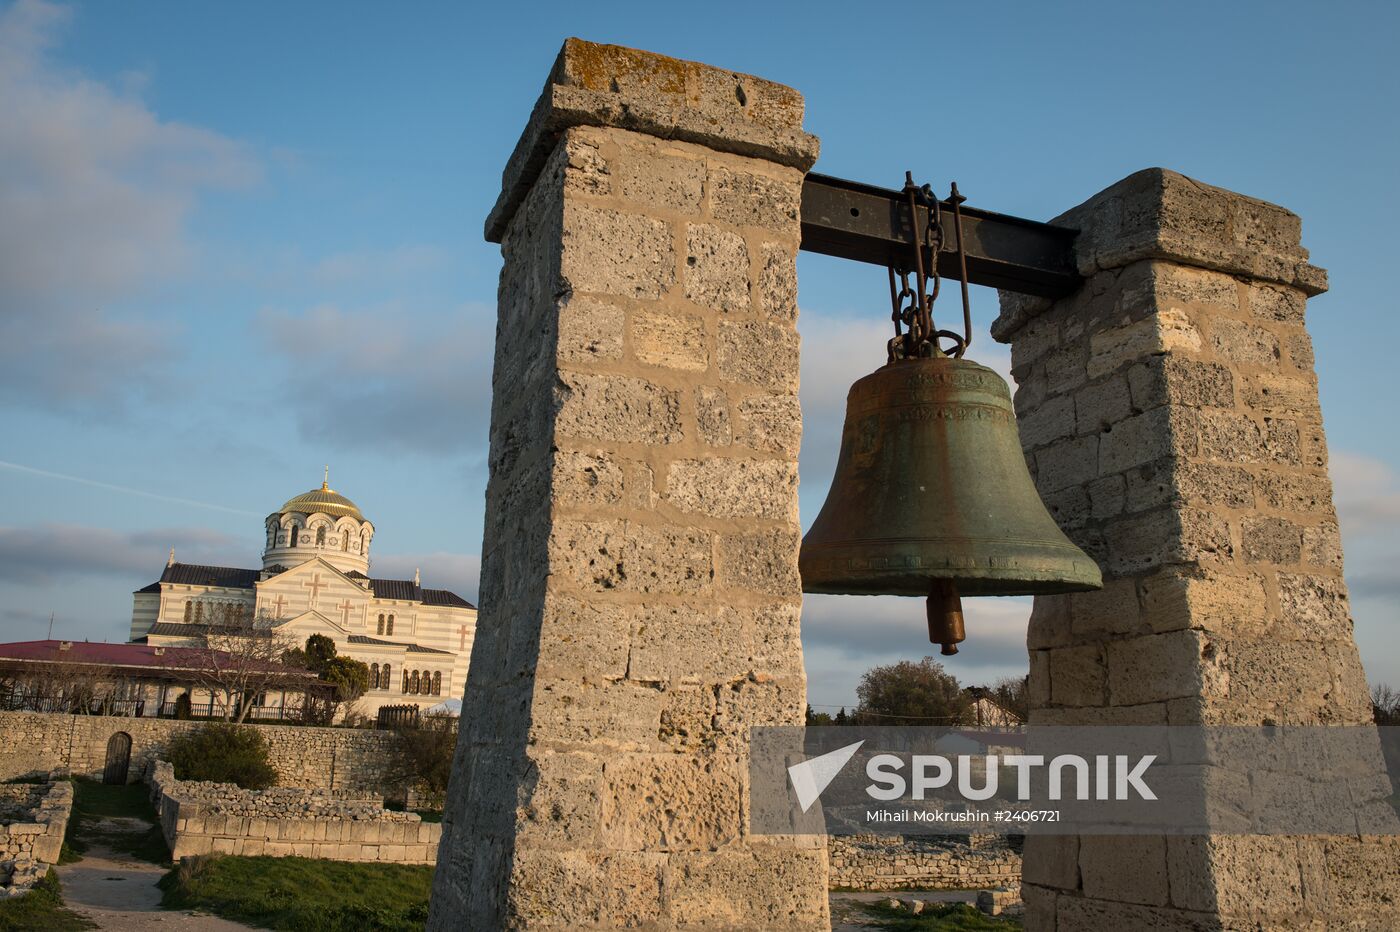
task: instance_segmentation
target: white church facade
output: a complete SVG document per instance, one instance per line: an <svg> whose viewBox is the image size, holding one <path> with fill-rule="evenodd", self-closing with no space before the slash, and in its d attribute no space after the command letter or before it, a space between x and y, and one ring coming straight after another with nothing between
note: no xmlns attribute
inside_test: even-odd
<svg viewBox="0 0 1400 932"><path fill-rule="evenodd" d="M477 608L452 591L423 587L417 571L413 580L372 578L369 552L376 528L350 499L329 488L328 483L289 500L265 520L265 547L260 570L178 563L173 552L160 580L134 592L130 641L158 647L197 644L210 625L237 619L253 619L300 647L312 633L331 637L339 654L364 662L370 670L370 689L356 707L371 716L383 705L413 704L425 709L462 695L476 623Z"/></svg>

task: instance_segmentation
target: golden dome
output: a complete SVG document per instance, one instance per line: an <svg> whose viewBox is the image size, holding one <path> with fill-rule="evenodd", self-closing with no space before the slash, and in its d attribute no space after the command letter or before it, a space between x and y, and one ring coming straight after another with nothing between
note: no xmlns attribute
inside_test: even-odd
<svg viewBox="0 0 1400 932"><path fill-rule="evenodd" d="M322 513L333 517L348 516L364 521L364 517L357 506L350 500L336 491L329 488L328 481L323 481L322 486L290 499L279 509L283 513L292 512L305 514Z"/></svg>

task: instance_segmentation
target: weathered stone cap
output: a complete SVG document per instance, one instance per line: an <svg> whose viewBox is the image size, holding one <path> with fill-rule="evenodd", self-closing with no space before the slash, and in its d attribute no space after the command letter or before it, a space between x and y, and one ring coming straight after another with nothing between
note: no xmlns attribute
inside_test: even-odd
<svg viewBox="0 0 1400 932"><path fill-rule="evenodd" d="M1308 262L1309 252L1301 246L1301 220L1296 214L1274 204L1203 183L1165 168L1148 168L1131 175L1049 222L1081 231L1074 244L1078 271L1085 276L1146 259L1162 259L1296 288L1311 296L1327 291L1327 271ZM1049 300L1002 292L1001 315L992 325L993 338L1006 343L1023 324L1049 305Z"/></svg>
<svg viewBox="0 0 1400 932"><path fill-rule="evenodd" d="M569 38L564 44L527 125L504 170L501 193L485 224L486 240L497 243L563 131L575 125L617 127L664 138L696 143L720 151L759 158L806 170L815 162L820 148L817 138L801 130L805 101L797 90L765 79L643 51Z"/></svg>

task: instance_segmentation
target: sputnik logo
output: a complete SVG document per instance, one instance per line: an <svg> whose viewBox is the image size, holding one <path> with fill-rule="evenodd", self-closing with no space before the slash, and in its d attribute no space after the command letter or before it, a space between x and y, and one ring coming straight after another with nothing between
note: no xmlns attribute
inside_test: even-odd
<svg viewBox="0 0 1400 932"><path fill-rule="evenodd" d="M806 813L864 743L863 740L788 767L788 773L802 811Z"/></svg>

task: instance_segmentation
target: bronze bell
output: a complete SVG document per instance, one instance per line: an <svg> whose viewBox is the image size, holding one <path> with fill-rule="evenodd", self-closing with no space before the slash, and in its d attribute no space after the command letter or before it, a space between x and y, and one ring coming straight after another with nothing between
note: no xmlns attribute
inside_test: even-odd
<svg viewBox="0 0 1400 932"><path fill-rule="evenodd" d="M971 361L936 353L932 356L896 359L854 383L850 389L838 463L828 497L801 545L800 570L804 592L865 595L888 594L927 597L930 640L952 655L965 636L959 596L1050 594L1102 588L1100 568L1061 532L1037 494L1021 451L1008 386L994 371Z"/></svg>

